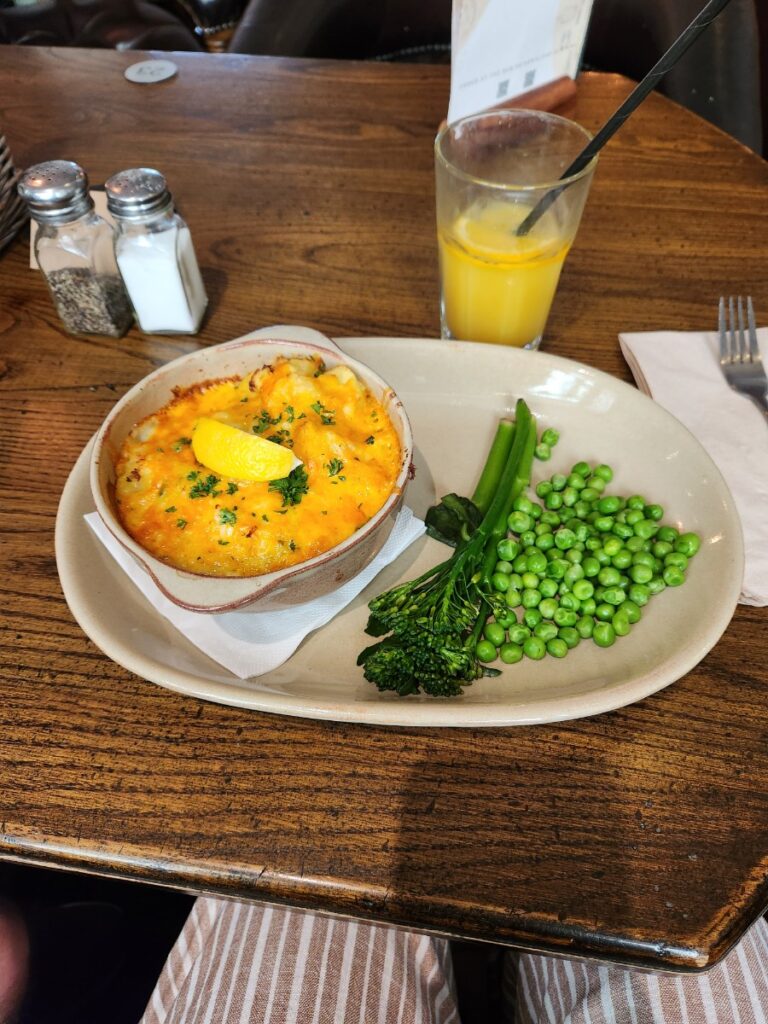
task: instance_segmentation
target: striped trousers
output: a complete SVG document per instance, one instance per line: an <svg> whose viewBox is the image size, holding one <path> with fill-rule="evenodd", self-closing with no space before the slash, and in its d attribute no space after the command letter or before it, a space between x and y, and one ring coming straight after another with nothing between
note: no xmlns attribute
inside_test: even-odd
<svg viewBox="0 0 768 1024"><path fill-rule="evenodd" d="M167 960L140 1024L459 1024L449 945L445 940L374 925L330 919L296 911L200 897ZM505 959L504 985L509 1024L768 1024L768 928L762 918L716 968L702 975L659 975L594 964L509 952Z"/></svg>

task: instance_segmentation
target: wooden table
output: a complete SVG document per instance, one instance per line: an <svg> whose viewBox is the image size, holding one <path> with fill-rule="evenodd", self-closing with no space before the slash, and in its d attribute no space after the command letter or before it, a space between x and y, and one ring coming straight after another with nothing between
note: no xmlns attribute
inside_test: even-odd
<svg viewBox="0 0 768 1024"><path fill-rule="evenodd" d="M80 161L95 181L139 162L164 170L190 222L214 307L199 338L72 338L62 332L40 277L28 268L25 236L0 258L1 517L0 856L395 923L435 932L658 967L693 969L714 963L768 904L768 639L766 611L741 606L722 641L690 675L650 698L611 714L552 726L489 730L388 729L269 716L177 696L128 673L104 657L75 624L61 594L52 549L57 498L79 452L119 395L158 364L180 353L272 323L303 323L337 335L437 335L438 327L431 140L448 103L446 68L178 55L179 76L154 87L130 85L121 74L137 53L3 48L0 63L0 124L20 166L58 156ZM768 318L768 165L719 131L653 95L604 152L579 238L565 269L548 330L546 348L630 379L616 342L618 329L706 328L720 293L751 293ZM594 129L628 92L622 78L588 75L581 83L576 118Z"/></svg>

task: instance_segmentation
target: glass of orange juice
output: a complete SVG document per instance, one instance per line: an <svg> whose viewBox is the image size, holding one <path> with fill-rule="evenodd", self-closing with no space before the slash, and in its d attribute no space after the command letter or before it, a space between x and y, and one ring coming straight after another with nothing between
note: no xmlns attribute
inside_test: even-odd
<svg viewBox="0 0 768 1024"><path fill-rule="evenodd" d="M534 348L540 344L563 264L574 239L585 203L597 157L578 173L561 180L561 176L592 136L576 123L546 112L517 109L504 109L469 116L442 128L435 141L437 222L441 293L441 327L442 337Z"/></svg>

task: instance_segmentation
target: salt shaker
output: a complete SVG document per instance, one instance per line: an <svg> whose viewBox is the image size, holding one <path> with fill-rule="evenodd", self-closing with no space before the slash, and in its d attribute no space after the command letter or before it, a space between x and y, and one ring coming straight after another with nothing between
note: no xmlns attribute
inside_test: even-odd
<svg viewBox="0 0 768 1024"><path fill-rule="evenodd" d="M57 311L66 329L73 334L87 333L121 337L133 323L133 312L116 264L114 253L114 233L112 227L95 212L85 172L71 161L53 160L30 167L21 176L17 187L38 227L35 240L35 257L48 285Z"/></svg>
<svg viewBox="0 0 768 1024"><path fill-rule="evenodd" d="M135 168L116 173L105 184L108 207L116 223L115 253L119 269L133 305L140 328L146 333L196 333L208 302L188 227L175 208L164 177L159 171L147 168Z"/></svg>

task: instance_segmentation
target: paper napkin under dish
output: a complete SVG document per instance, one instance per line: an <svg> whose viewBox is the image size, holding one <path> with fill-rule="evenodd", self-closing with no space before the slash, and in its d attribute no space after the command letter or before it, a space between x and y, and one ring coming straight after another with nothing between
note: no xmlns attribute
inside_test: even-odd
<svg viewBox="0 0 768 1024"><path fill-rule="evenodd" d="M190 612L179 607L165 597L147 574L115 539L95 512L85 516L86 522L119 565L155 608L201 651L240 678L260 675L276 668L288 659L307 635L327 623L363 590L370 581L425 532L425 526L408 507L403 507L386 542L374 560L356 577L332 593L291 609L265 612L246 610L214 614Z"/></svg>
<svg viewBox="0 0 768 1024"><path fill-rule="evenodd" d="M714 332L660 332L619 334L621 348L640 389L679 419L699 441L718 467L730 489L742 522L745 546L745 573L740 603L761 606L768 604L768 425L758 408L748 399L734 392L726 383L720 368L718 335ZM768 361L768 327L758 330L758 341L764 358Z"/></svg>

